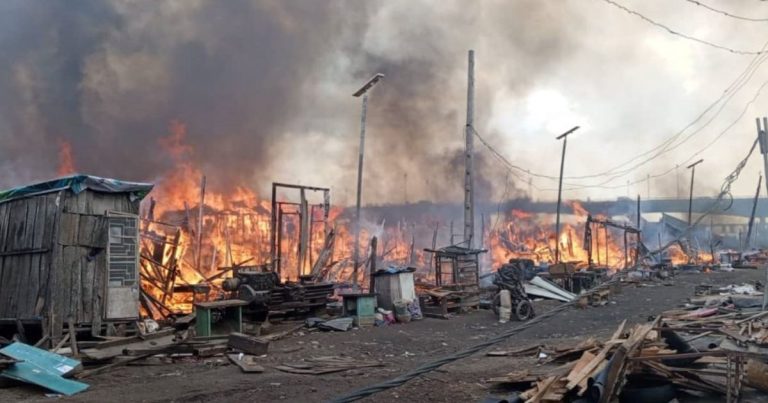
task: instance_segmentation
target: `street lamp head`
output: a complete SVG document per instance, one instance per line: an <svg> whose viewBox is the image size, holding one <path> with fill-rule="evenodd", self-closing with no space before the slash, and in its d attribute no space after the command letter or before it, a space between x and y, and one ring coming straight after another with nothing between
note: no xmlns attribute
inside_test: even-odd
<svg viewBox="0 0 768 403"><path fill-rule="evenodd" d="M384 74L378 73L375 75L370 79L358 90L352 95L355 97L359 97L364 94L368 91L384 77Z"/></svg>
<svg viewBox="0 0 768 403"><path fill-rule="evenodd" d="M580 126L575 126L566 132L556 137L556 140L562 139L563 138L574 132L580 128Z"/></svg>
<svg viewBox="0 0 768 403"><path fill-rule="evenodd" d="M703 159L701 159L697 161L686 167L689 169L694 167L699 164L703 162Z"/></svg>

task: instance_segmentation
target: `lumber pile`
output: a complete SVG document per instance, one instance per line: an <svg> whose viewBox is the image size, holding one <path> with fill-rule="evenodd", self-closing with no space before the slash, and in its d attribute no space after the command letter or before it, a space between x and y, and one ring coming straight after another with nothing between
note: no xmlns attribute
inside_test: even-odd
<svg viewBox="0 0 768 403"><path fill-rule="evenodd" d="M532 369L518 369L503 376L490 379L494 383L528 385L519 396L524 402L549 402L572 401L585 398L595 402L609 402L627 395L635 396L654 384L658 392L669 394L671 399L681 392L697 396L714 396L729 402L737 401L747 386L768 392L768 350L759 353L755 348L698 350L680 336L686 332L713 334L754 346L762 342L768 326L763 327L761 319L768 316L768 311L741 318L735 313L720 313L701 318L690 311L677 310L664 313L648 323L628 326L625 321L621 323L611 337L602 341L591 337L573 346L554 348L538 345L507 352L490 352L488 356L535 356L544 364ZM561 364L555 367L546 364Z"/></svg>

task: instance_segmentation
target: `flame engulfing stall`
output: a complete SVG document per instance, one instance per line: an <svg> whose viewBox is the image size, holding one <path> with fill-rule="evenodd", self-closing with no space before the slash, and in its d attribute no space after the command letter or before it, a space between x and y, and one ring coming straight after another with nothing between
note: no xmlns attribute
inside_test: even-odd
<svg viewBox="0 0 768 403"><path fill-rule="evenodd" d="M354 240L350 222L351 214L341 207L331 206L327 189L306 187L302 199L300 187L283 189L277 184L271 201L260 197L246 185L227 185L225 191L217 190L217 183L205 183L203 172L195 163L195 151L185 142L186 130L183 124L175 122L170 125L170 134L160 140L160 147L166 151L172 169L161 176L149 202L144 205L142 225L142 278L145 294L142 298L144 310L156 317L191 311L195 296L206 294L214 298L223 294L220 283L239 267L269 265L279 272L281 281L298 281L301 275L310 275L330 281L350 281L353 270L351 262ZM536 214L517 209L502 211L481 211L481 247L491 252L479 259L481 275L516 258L529 258L541 265L554 262L555 243L559 241L562 260L584 267L590 262L582 236L589 213L576 202L568 202L571 212L564 219L560 234L554 235L554 223L551 214ZM373 235L379 239L379 252L371 254L361 249L361 256L373 257L381 263L418 267L417 277L433 277L428 268L433 265L432 254L423 252L425 248L435 249L437 244L452 245L454 216L448 212L403 215L408 206L379 207L374 214L365 214L361 229L361 248L367 248ZM607 232L599 230L592 240L598 265L617 270L633 258L626 257L618 228L609 228ZM288 197L283 190L300 192L298 199ZM307 200L316 190L324 196L318 200Z"/></svg>

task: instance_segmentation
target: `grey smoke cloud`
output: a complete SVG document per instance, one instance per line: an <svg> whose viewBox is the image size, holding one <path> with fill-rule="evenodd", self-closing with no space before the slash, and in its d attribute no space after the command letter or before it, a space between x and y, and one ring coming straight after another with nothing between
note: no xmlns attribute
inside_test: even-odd
<svg viewBox="0 0 768 403"><path fill-rule="evenodd" d="M240 0L222 1L75 1L59 2L9 0L0 3L0 166L4 172L0 185L4 187L55 176L58 140L70 141L79 171L132 180L158 180L172 164L158 144L173 119L185 123L196 161L215 190L244 184L266 195L271 180L331 186L336 201L351 202L354 194L360 104L350 93L374 73L383 72L387 78L371 93L366 158L365 202L380 203L422 200L449 201L461 199L462 158L467 48L477 51L477 130L511 161L541 173L556 174L560 148L553 135L579 123L584 129L569 144L568 169L573 175L593 173L648 148L682 127L724 88L749 59L705 48L667 35L599 1L391 1L385 2ZM627 4L690 33L742 48L758 47L766 32L761 26L739 24L683 3L650 5L627 0ZM478 142L477 182L479 198L493 199L524 194L528 184L513 176L505 193L505 171ZM697 173L704 189L715 189L754 131L751 119L744 119L724 141L733 144L734 155L711 155ZM712 139L751 95L747 88L701 138ZM626 178L636 180L684 159L683 153L667 156ZM569 192L569 197L613 197L627 193L623 188ZM655 194L675 192L673 176L652 183ZM553 188L557 183L535 178L538 188ZM749 10L745 4L733 5L735 11ZM536 197L553 197L551 191L541 191ZM750 117L766 104L760 99ZM645 193L644 183L630 191ZM761 81L767 75L759 71L754 80ZM754 187L749 180L742 194Z"/></svg>

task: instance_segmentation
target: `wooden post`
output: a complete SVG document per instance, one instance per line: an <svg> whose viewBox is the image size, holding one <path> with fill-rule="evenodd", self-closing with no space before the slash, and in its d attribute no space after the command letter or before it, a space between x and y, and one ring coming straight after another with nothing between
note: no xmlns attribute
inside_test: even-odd
<svg viewBox="0 0 768 403"><path fill-rule="evenodd" d="M225 222L225 229L224 227L225 232L226 254L226 266L230 267L234 264L233 259L232 253L231 242L229 227L227 222ZM214 254L216 249L214 246Z"/></svg>
<svg viewBox="0 0 768 403"><path fill-rule="evenodd" d="M433 232L432 243L432 250L436 250L436 244L438 233L439 223L435 223L435 228ZM434 259L434 254L433 251L430 255L429 259L428 270L431 272Z"/></svg>
<svg viewBox="0 0 768 403"><path fill-rule="evenodd" d="M76 334L76 330L73 317L70 315L68 318L68 325L70 345L72 351L73 357L79 357L79 352L77 344Z"/></svg>
<svg viewBox="0 0 768 403"><path fill-rule="evenodd" d="M298 260L297 275L301 277L304 273L306 267L307 253L309 238L309 223L310 219L309 208L304 188L300 188L300 195L299 218Z"/></svg>
<svg viewBox="0 0 768 403"><path fill-rule="evenodd" d="M604 225L605 235L605 257L606 267L610 267L609 258L609 236L608 227Z"/></svg>
<svg viewBox="0 0 768 403"><path fill-rule="evenodd" d="M200 271L201 267L202 240L203 222L204 206L205 194L206 178L203 174L201 181L200 192L200 198L198 214L197 237L196 264L197 270Z"/></svg>
<svg viewBox="0 0 768 403"><path fill-rule="evenodd" d="M376 271L377 249L377 237L373 235L370 246L371 248L369 260L370 267L369 274L369 292L373 293L375 289L375 279L374 274Z"/></svg>

